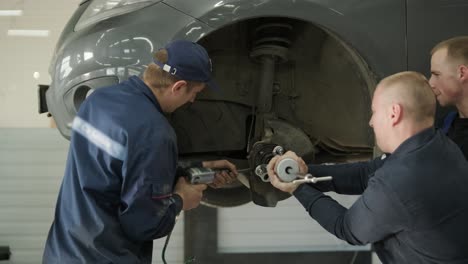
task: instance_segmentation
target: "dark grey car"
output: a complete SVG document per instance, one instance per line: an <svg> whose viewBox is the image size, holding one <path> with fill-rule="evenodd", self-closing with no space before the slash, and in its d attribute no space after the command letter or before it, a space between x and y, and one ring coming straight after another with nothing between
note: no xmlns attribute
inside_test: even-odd
<svg viewBox="0 0 468 264"><path fill-rule="evenodd" d="M133 75L140 75L151 60L151 53L173 39L186 39L198 42L207 49L213 61L215 78L221 88L220 92L204 91L194 104L178 110L169 117L178 135L181 159L227 158L235 162L240 169L250 168L243 185L240 181L222 189L207 189L204 200L208 205L233 206L252 201L262 206L275 206L277 201L289 197L271 187L267 180L255 175L254 170L270 158L273 147L277 145L293 150L311 162L331 162L367 159L373 155L374 141L372 131L369 126L371 96L376 83L385 76L404 70L413 70L428 73L430 48L439 41L457 35L468 35L465 18L468 10L467 1L459 0L226 0L89 0L82 2L64 29L56 48L50 67L52 82L49 88L40 89L41 112L51 112L63 137L70 137L70 125L80 105L89 93L95 89L117 83Z"/></svg>

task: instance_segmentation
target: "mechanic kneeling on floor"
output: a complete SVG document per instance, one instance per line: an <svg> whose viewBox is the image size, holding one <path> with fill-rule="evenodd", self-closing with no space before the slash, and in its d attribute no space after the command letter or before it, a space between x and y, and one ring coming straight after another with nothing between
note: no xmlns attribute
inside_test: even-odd
<svg viewBox="0 0 468 264"><path fill-rule="evenodd" d="M303 160L291 152L273 158L268 165L268 172L272 184L279 189L293 194L317 222L329 232L353 245L361 245L372 243L376 252L383 263L432 263L455 264L468 263L468 164L459 148L442 131L433 129L436 100L425 77L416 72L403 72L386 78L380 82L375 91L372 103L372 117L369 124L374 130L377 145L384 152L388 154L368 162L332 165L306 165ZM310 173L314 176L333 176L333 181L299 185L292 183L281 182L274 170L279 162L286 158L292 158L299 164L301 174ZM363 194L348 210L330 197L323 194L324 191L333 191L337 193L354 195Z"/></svg>
<svg viewBox="0 0 468 264"><path fill-rule="evenodd" d="M189 210L199 205L206 184L191 185L182 177L176 179L178 153L175 133L163 113L172 112L186 103L194 101L197 94L207 85L211 88L215 85L211 78L211 62L205 49L196 43L185 41L174 41L156 53L154 60L146 69L142 78L134 76L118 85L98 89L83 102L73 123L68 160L56 207L55 218L49 233L43 257L44 264L105 263L151 263L153 244L152 240L165 236L173 229L176 217L181 210ZM213 187L218 187L235 179L237 172L233 164L225 160L202 162L204 167L229 169L231 173L223 172L216 175Z"/></svg>

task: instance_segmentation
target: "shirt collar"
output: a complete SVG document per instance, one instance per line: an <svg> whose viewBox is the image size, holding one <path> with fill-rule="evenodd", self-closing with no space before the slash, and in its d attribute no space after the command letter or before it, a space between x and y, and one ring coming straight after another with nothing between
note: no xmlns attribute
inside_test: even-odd
<svg viewBox="0 0 468 264"><path fill-rule="evenodd" d="M127 80L134 85L132 86L134 87L141 92L148 98L150 99L150 100L155 106L158 110L158 111L162 113L162 109L156 97L152 91L151 88L146 85L140 77L136 76L132 76Z"/></svg>
<svg viewBox="0 0 468 264"><path fill-rule="evenodd" d="M425 129L409 138L402 143L397 148L392 154L392 156L394 156L408 153L418 149L423 146L435 136L436 132L435 128L434 127L430 127L430 128Z"/></svg>

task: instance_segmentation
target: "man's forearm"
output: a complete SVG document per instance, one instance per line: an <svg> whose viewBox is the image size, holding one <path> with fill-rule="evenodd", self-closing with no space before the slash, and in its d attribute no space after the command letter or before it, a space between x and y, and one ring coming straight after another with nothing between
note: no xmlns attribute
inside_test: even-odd
<svg viewBox="0 0 468 264"><path fill-rule="evenodd" d="M320 191L311 186L305 185L301 185L292 193L304 207L312 218L316 220L319 224L329 232L339 238L346 241L351 244L356 245L362 244L362 242L357 240L352 234L350 229L344 225L344 217L347 211L347 209L331 198Z"/></svg>
<svg viewBox="0 0 468 264"><path fill-rule="evenodd" d="M370 175L372 175L377 169L383 165L384 160L379 158L366 162L362 162L328 165L315 165L311 164L308 166L309 172L313 175L318 177L323 176L332 176L333 180L330 182L323 182L315 184L313 186L323 192L332 191L342 194L362 194L366 187Z"/></svg>

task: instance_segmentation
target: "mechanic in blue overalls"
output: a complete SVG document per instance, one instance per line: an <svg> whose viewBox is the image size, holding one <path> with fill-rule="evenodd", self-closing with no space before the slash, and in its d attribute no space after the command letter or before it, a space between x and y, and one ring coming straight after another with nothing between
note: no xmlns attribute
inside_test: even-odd
<svg viewBox="0 0 468 264"><path fill-rule="evenodd" d="M134 76L117 85L98 89L83 102L73 123L70 147L65 173L57 202L54 221L49 232L42 263L53 264L98 263L151 263L153 244L152 240L166 236L173 229L176 217L181 210L189 210L199 205L206 184L191 185L182 177L176 178L178 154L175 132L164 115L189 102L193 102L206 85L211 88L215 86L211 77L211 62L204 47L189 41L174 41L156 53L154 60L146 69L142 78ZM237 172L233 164L225 160L204 161L200 165L209 168L228 168L230 173L223 172L217 175L213 186L218 187L235 179Z"/></svg>
<svg viewBox="0 0 468 264"><path fill-rule="evenodd" d="M450 138L459 146L465 157L468 161L468 36L460 36L443 41L436 45L431 52L432 56L431 61L431 77L429 81L438 101L441 106L456 106L456 111L450 112L446 115L441 125L439 125L447 135Z"/></svg>

